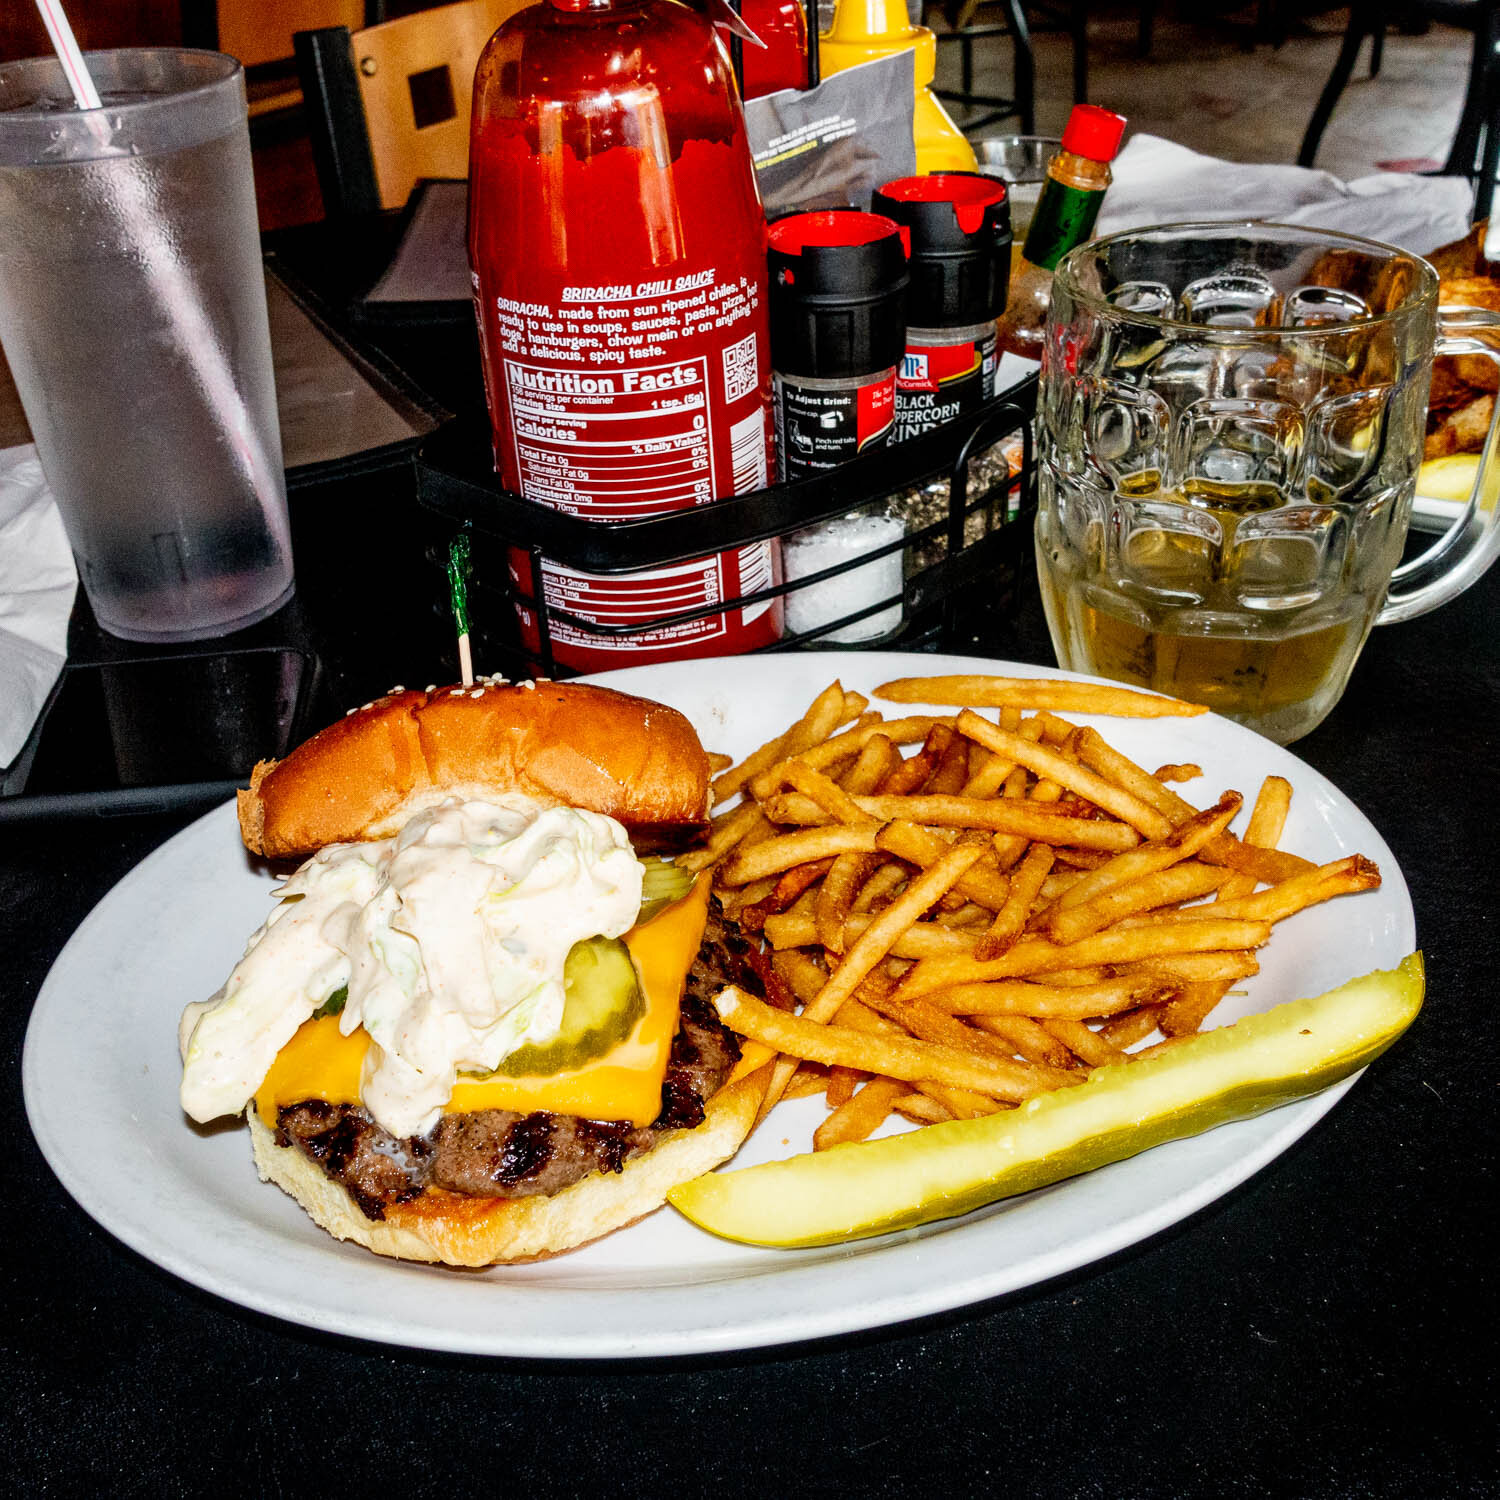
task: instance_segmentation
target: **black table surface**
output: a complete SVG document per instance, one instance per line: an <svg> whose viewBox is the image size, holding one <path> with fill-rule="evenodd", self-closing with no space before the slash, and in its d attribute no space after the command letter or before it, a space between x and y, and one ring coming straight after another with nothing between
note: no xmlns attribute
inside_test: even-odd
<svg viewBox="0 0 1500 1500"><path fill-rule="evenodd" d="M1107 1496L1453 1496L1497 1493L1493 1190L1496 1153L1496 756L1500 749L1500 568L1459 600L1425 619L1376 631L1335 714L1294 749L1363 808L1394 851L1411 890L1430 979L1426 1007L1411 1030L1308 1135L1241 1187L1168 1231L1066 1277L921 1322L755 1353L641 1363L555 1363L454 1357L358 1343L282 1323L198 1292L121 1246L65 1194L40 1156L25 1122L18 1073L30 1004L72 930L122 875L190 819L186 814L11 827L0 831L3 1123L11 1142L0 1349L0 1491L19 1494L232 1494L389 1484L414 1493L829 1493ZM454 668L419 554L430 525L413 506L411 470L400 466L300 492L293 500L299 629L326 657L333 700L353 704L396 681L426 681ZM979 646L998 658L1052 663L1034 590L1009 628ZM439 362L450 409L464 399L464 356ZM422 337L406 329L384 346L419 365ZM291 238L281 249L325 254L327 240Z"/></svg>

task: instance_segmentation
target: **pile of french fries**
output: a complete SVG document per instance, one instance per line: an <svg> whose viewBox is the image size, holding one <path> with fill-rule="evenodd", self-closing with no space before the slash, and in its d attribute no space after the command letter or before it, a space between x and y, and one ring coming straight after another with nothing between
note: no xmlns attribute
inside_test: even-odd
<svg viewBox="0 0 1500 1500"><path fill-rule="evenodd" d="M767 1069L762 1118L779 1100L823 1091L832 1110L816 1132L815 1149L866 1138L894 1112L923 1124L1007 1110L1037 1093L1082 1082L1092 1068L1142 1057L1196 1031L1231 987L1259 971L1255 955L1279 921L1315 903L1379 886L1379 869L1360 854L1319 866L1278 847L1291 801L1290 783L1272 775L1261 786L1242 838L1229 831L1243 798L1233 790L1199 811L1172 788L1201 774L1195 765L1164 764L1149 772L1119 752L1095 729L1060 717L1067 712L1167 720L1204 711L1194 705L1111 686L1058 680L974 676L896 679L874 690L892 704L952 705L953 714L885 717L862 695L831 683L793 725L738 764L716 757L715 816L707 845L678 861L693 870L710 869L726 915L764 942L765 1001L731 986L715 1000L726 1024L748 1040L738 1074ZM1165 1040L1132 1052L1157 1032Z"/></svg>

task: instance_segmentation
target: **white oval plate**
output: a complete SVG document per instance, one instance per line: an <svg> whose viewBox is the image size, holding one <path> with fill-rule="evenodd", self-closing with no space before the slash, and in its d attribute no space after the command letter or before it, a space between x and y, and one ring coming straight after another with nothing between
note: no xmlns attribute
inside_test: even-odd
<svg viewBox="0 0 1500 1500"><path fill-rule="evenodd" d="M951 1221L845 1247L780 1253L729 1244L699 1231L669 1209L573 1254L529 1265L469 1273L383 1260L322 1234L288 1196L258 1181L243 1125L195 1129L178 1107L177 1019L184 1005L216 990L267 911L273 880L242 852L232 807L224 805L183 830L124 877L83 922L55 963L34 1006L22 1062L25 1103L38 1144L64 1186L100 1224L147 1258L197 1286L248 1307L321 1330L395 1344L462 1352L558 1358L655 1356L756 1347L876 1327L978 1301L1064 1273L1151 1235L1234 1188L1313 1126L1351 1084ZM1284 846L1320 862L1355 851L1377 860L1385 878L1381 890L1310 909L1279 926L1256 979L1214 1012L1215 1025L1397 962L1415 946L1413 907L1393 856L1368 820L1327 780L1280 747L1218 717L1157 721L1069 718L1098 724L1123 751L1144 764L1199 762L1206 774L1184 790L1200 806L1232 787L1251 800L1266 773L1286 775L1295 790ZM1041 668L923 655L821 653L678 663L608 674L611 684L675 704L692 718L707 746L741 756L791 721L832 678L865 692L892 676L971 671L1041 677ZM740 1153L739 1166L806 1150L824 1104L813 1098L782 1106Z"/></svg>

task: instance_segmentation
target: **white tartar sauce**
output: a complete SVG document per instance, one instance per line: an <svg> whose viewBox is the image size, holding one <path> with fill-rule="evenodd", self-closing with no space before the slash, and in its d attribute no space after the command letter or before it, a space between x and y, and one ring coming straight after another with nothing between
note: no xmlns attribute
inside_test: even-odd
<svg viewBox="0 0 1500 1500"><path fill-rule="evenodd" d="M435 1124L461 1070L491 1070L516 1047L549 1041L559 1030L564 999L563 965L573 943L592 936L618 937L634 924L640 907L643 869L618 821L586 810L543 807L531 798L509 793L488 801L448 800L415 814L394 839L328 846L310 859L279 889L279 902L218 994L185 1010L178 1035L185 1060L180 1102L198 1122L238 1113L250 1101L283 1045L338 988L349 986L339 1026L346 1036L362 1025L371 1038L360 1086L364 1106L381 1126L397 1136L424 1134Z"/></svg>

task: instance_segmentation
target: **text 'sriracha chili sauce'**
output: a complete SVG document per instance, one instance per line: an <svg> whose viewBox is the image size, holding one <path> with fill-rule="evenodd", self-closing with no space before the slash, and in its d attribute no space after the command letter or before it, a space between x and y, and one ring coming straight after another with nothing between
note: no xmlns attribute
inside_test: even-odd
<svg viewBox="0 0 1500 1500"><path fill-rule="evenodd" d="M590 519L626 520L659 515L762 488L772 479L765 224L731 67L709 20L672 0L545 0L511 17L486 46L476 72L471 138L469 246L497 468L505 485L530 499ZM592 668L703 655L744 651L779 638L780 608L770 602L724 613L712 606L778 582L778 546L768 542L662 569L605 578L546 563L540 585L546 602L602 626L636 624L702 608L705 617L614 641L556 620L551 624L554 655L567 666ZM536 594L526 553L512 549L512 572L523 591ZM523 638L536 648L536 620L522 608Z"/></svg>
<svg viewBox="0 0 1500 1500"><path fill-rule="evenodd" d="M940 173L894 180L874 194L871 208L898 223L908 244L910 273L906 346L896 380L894 443L900 443L983 406L994 394L996 367L996 320L1006 306L1012 236L1007 190L1003 182L979 174Z"/></svg>
<svg viewBox="0 0 1500 1500"><path fill-rule="evenodd" d="M906 256L897 224L882 215L842 209L794 214L775 222L770 229L771 335L777 445L784 480L796 480L835 467L857 455L885 445L893 426L896 370L905 346Z"/></svg>

